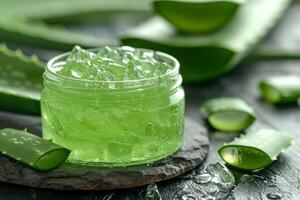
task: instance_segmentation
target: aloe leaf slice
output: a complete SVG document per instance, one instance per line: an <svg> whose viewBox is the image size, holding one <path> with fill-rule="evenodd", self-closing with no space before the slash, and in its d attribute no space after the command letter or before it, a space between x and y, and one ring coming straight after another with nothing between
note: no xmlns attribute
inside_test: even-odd
<svg viewBox="0 0 300 200"><path fill-rule="evenodd" d="M29 114L38 115L40 114L40 93L43 86L43 82L42 75L44 71L43 63L35 56L29 57L25 56L20 50L14 51L9 50L4 44L0 44L0 106L0 110L3 110L13 112Z"/></svg>
<svg viewBox="0 0 300 200"><path fill-rule="evenodd" d="M236 168L246 170L256 170L264 168L270 164L281 152L287 148L292 144L293 140L288 134L273 130L269 129L258 129L260 130L250 132L242 136L227 144L224 144L218 151L219 154L224 161L230 165Z"/></svg>
<svg viewBox="0 0 300 200"><path fill-rule="evenodd" d="M67 158L70 152L70 150L64 148L54 143L49 140L46 140L35 135L31 134L26 131L17 130L15 129L8 128L0 130L0 149L1 153L21 162L38 170L44 171L52 169L58 166L64 162Z"/></svg>
<svg viewBox="0 0 300 200"><path fill-rule="evenodd" d="M261 95L266 101L271 103L274 104L279 104L296 103L297 101L300 97L300 76L293 75L289 75L287 76L282 76L263 78L265 79L260 80L258 86L260 90Z"/></svg>
<svg viewBox="0 0 300 200"><path fill-rule="evenodd" d="M232 17L238 9L240 5L244 3L244 0L196 0L192 1L178 0L157 0L153 2L155 11L176 27L176 29L180 32L188 34L195 34L212 32L217 30L224 26Z"/></svg>
<svg viewBox="0 0 300 200"><path fill-rule="evenodd" d="M278 18L282 15L284 10L288 7L290 0L255 0L253 1L246 1L238 10L228 24L219 31L209 35L185 36L178 34L172 26L161 17L156 17L151 19L145 23L133 29L123 36L122 42L127 45L144 48L149 48L166 52L176 57L181 64L181 72L185 81L203 81L211 79L221 75L230 70L246 56L254 46L268 31L275 23Z"/></svg>
<svg viewBox="0 0 300 200"><path fill-rule="evenodd" d="M214 128L221 131L226 132L239 132L244 130L250 126L256 119L256 115L253 109L246 103L242 100L237 98L222 97L224 98L217 98L206 101L203 105L201 109L203 116L207 119L209 124Z"/></svg>
<svg viewBox="0 0 300 200"><path fill-rule="evenodd" d="M11 42L15 43L35 46L60 50L68 50L72 49L74 45L79 45L86 48L93 47L101 46L111 44L111 41L104 39L98 38L77 33L68 31L60 27L54 26L50 26L42 23L32 22L28 22L24 20L20 19L16 19L10 16L0 15L0 39L4 42Z"/></svg>
<svg viewBox="0 0 300 200"><path fill-rule="evenodd" d="M133 12L144 13L150 11L150 5L149 0L108 0L110 1L104 0L58 0L28 0L24 1L16 0L0 0L0 9L1 13L5 14L9 14L15 17L17 17L35 20L41 20L49 22L72 22L80 20L91 19L99 19L107 14L111 14L123 12Z"/></svg>

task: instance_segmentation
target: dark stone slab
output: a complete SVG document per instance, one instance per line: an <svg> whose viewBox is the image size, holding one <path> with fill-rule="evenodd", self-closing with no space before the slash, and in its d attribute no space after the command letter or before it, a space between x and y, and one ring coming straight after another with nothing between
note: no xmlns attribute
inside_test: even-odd
<svg viewBox="0 0 300 200"><path fill-rule="evenodd" d="M49 172L39 172L9 158L0 155L0 181L3 182L40 188L48 188L62 190L107 190L123 188L130 188L140 186L173 178L193 169L201 163L203 162L208 152L209 141L207 135L207 130L202 126L188 118L185 120L184 141L182 148L175 154L163 160L156 162L150 165L142 165L123 168L107 168L91 167L76 165L70 163L66 163L54 170ZM29 126L29 129L36 133L40 132L38 125L34 124ZM2 117L2 124L4 120L9 121L9 117ZM22 127L22 124L17 124L18 128ZM31 120L38 120L36 119L28 119L27 123ZM23 123L24 128L27 127Z"/></svg>

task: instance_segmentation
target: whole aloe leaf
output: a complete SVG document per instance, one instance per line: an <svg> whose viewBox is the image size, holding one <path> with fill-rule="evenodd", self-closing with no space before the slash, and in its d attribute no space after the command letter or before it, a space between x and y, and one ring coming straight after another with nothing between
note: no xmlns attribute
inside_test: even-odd
<svg viewBox="0 0 300 200"><path fill-rule="evenodd" d="M3 110L13 112L29 114L38 115L40 114L40 94L42 87L43 80L42 75L44 71L43 63L35 56L29 57L25 56L20 50L14 51L9 50L4 44L0 44L0 106L0 110Z"/></svg>
<svg viewBox="0 0 300 200"><path fill-rule="evenodd" d="M66 30L61 27L54 26L50 26L42 23L30 22L20 19L16 19L10 16L0 15L0 39L4 42L12 42L20 44L30 45L35 46L48 48L60 50L69 50L76 44L86 48L100 46L108 44L111 44L111 41L81 34L72 32Z"/></svg>
<svg viewBox="0 0 300 200"><path fill-rule="evenodd" d="M150 0L107 0L41 0L28 0L24 1L16 0L0 0L0 9L1 13L13 15L15 17L19 17L28 19L41 20L55 22L72 22L77 21L83 19L89 19L93 18L98 19L107 14L111 14L123 12L135 12L144 13L150 11Z"/></svg>
<svg viewBox="0 0 300 200"><path fill-rule="evenodd" d="M272 27L282 14L284 10L288 7L290 0L251 0L242 5L230 22L221 30L210 35L188 36L179 35L170 24L161 18L156 17L132 30L122 38L123 44L145 48L150 48L166 52L176 57L181 62L181 71L185 81L202 81L209 80L221 75L230 70L246 56L254 46L268 31Z"/></svg>
<svg viewBox="0 0 300 200"><path fill-rule="evenodd" d="M215 31L219 29L225 25L232 17L238 9L240 5L244 3L244 0L196 0L192 1L180 0L155 0L153 4L156 12L176 27L176 29L183 33L191 34L206 33Z"/></svg>

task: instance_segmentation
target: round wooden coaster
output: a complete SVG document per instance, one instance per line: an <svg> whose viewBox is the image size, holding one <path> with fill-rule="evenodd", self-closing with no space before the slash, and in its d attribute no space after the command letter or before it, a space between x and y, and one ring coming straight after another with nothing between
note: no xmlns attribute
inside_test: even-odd
<svg viewBox="0 0 300 200"><path fill-rule="evenodd" d="M124 188L130 188L140 186L173 178L193 169L198 165L203 162L208 152L209 143L206 128L200 125L192 120L187 118L185 121L184 140L182 148L173 155L163 160L154 163L150 165L143 165L119 168L105 168L81 166L68 163L63 164L61 167L49 172L39 172L28 167L18 162L4 156L0 156L0 181L10 183L40 188L48 188L62 190L106 190Z"/></svg>

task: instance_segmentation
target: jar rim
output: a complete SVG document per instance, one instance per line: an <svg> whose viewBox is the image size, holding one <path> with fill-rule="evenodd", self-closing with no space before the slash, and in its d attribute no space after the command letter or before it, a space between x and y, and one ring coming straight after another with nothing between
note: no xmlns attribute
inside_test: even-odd
<svg viewBox="0 0 300 200"><path fill-rule="evenodd" d="M119 80L107 81L97 80L79 79L71 77L61 75L50 70L56 63L60 60L64 61L67 56L71 53L71 51L64 53L54 57L54 58L50 59L46 65L46 72L50 74L52 77L52 81L54 77L56 79L59 81L69 81L79 83L85 82L83 83L100 84L126 84L126 83L130 84L137 83L150 82L158 80L160 80L167 77L172 76L179 74L180 63L179 62L176 58L166 53L159 51L149 49L141 48L136 48L134 47L135 50L147 52L153 52L159 58L163 59L172 63L173 68L165 73L149 78L138 79L126 80ZM104 47L100 47L89 49L86 50L93 52L101 49L105 47L103 46ZM123 46L121 46L108 46L111 48L119 48Z"/></svg>

